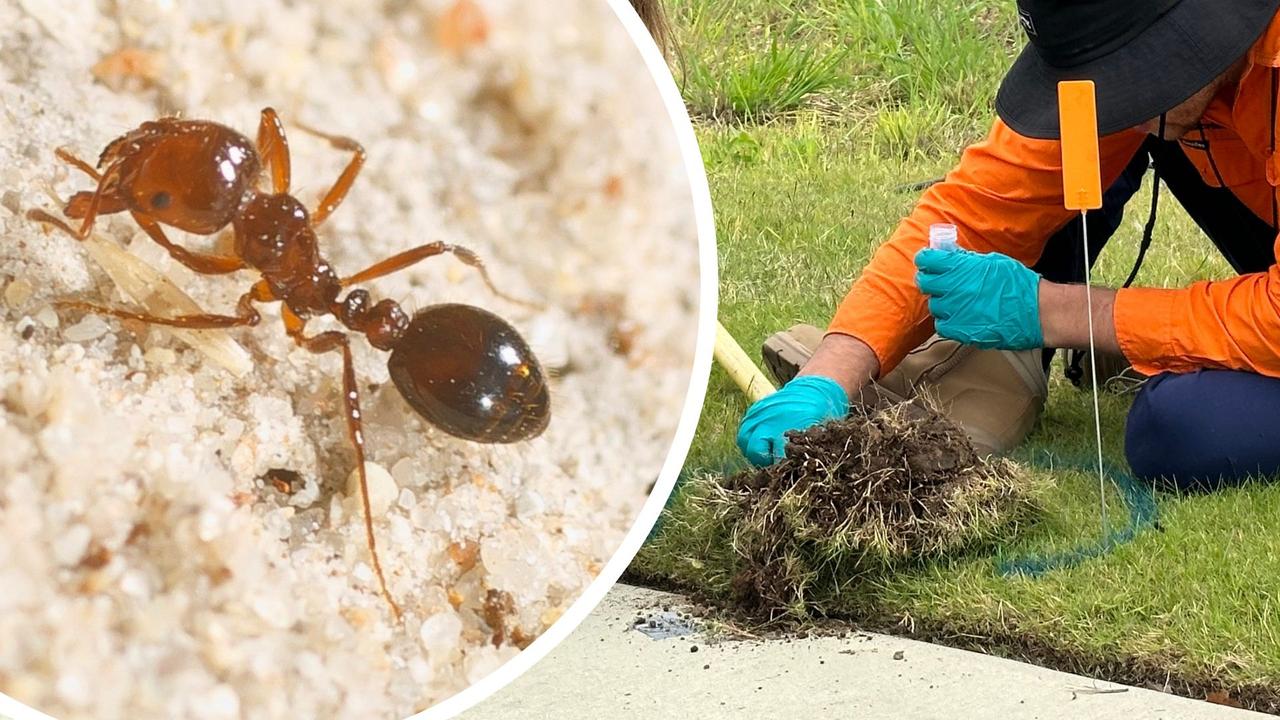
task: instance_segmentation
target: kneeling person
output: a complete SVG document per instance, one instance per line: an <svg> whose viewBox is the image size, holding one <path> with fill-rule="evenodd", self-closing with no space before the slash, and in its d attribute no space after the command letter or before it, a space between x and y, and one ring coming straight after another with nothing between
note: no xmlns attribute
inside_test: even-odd
<svg viewBox="0 0 1280 720"><path fill-rule="evenodd" d="M1019 0L1019 13L1031 41L1003 81L997 99L998 119L986 140L966 150L957 169L926 192L912 213L875 255L838 309L824 336L798 328L769 340L765 358L786 386L749 409L739 429L738 445L755 464L770 464L785 453L785 433L846 415L851 399L911 394L930 387L983 451L1002 452L1022 441L1044 405L1049 348L1088 348L1087 311L1092 313L1097 350L1122 357L1148 379L1135 398L1126 429L1126 454L1136 476L1186 489L1235 484L1252 475L1280 473L1280 314L1279 161L1275 140L1280 131L1280 0L1234 0L1225 14L1219 0L1115 0L1083 6L1063 0ZM1114 231L1149 167L1165 184L1233 267L1239 276L1178 289L1095 288L1088 308L1083 271ZM1091 78L1097 86L1104 207L1088 216L1091 257L1084 257L1079 216L1063 208L1056 82ZM946 253L925 249L928 228L937 222L958 225L962 251Z"/></svg>

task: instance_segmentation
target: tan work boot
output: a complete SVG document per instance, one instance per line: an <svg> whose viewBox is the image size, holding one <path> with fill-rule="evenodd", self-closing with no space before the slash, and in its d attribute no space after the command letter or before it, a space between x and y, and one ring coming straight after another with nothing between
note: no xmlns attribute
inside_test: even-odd
<svg viewBox="0 0 1280 720"><path fill-rule="evenodd" d="M982 350L935 336L904 358L901 364L870 387L858 401L867 402L867 392L873 392L880 401L928 396L954 421L964 429L980 453L987 454L1008 452L1024 440L1041 414L1048 393L1039 350L1019 351ZM812 325L798 325L767 338L762 351L765 365L781 384L792 379L818 346L824 333Z"/></svg>
<svg viewBox="0 0 1280 720"><path fill-rule="evenodd" d="M767 338L762 347L762 357L765 367L779 385L784 385L795 377L800 369L814 353L826 333L816 327L808 324L797 324L785 331L776 333Z"/></svg>
<svg viewBox="0 0 1280 720"><path fill-rule="evenodd" d="M795 378L799 370L813 354L825 335L819 328L806 324L797 324L786 331L777 333L768 338L762 348L762 358L766 368L780 387ZM858 397L852 398L851 402L873 408L885 407L906 402L907 398L876 383L870 383L861 390Z"/></svg>

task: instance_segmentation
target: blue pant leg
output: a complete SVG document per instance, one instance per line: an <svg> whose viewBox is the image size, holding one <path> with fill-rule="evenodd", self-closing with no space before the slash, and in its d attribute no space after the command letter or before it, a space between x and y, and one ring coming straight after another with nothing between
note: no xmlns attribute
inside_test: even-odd
<svg viewBox="0 0 1280 720"><path fill-rule="evenodd" d="M1209 490L1238 485L1251 477L1267 478L1280 474L1280 379L1244 372L1217 370L1203 370L1186 374L1162 374L1148 381L1138 394L1129 413L1126 430L1126 456L1137 479L1183 490Z"/></svg>

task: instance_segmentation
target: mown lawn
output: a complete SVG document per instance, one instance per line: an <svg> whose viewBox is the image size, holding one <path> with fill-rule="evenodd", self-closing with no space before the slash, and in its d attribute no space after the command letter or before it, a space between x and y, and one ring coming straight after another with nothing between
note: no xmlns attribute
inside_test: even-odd
<svg viewBox="0 0 1280 720"><path fill-rule="evenodd" d="M720 319L752 354L769 333L801 320L823 325L874 248L911 208L920 191L911 184L943 175L965 145L982 137L992 120L992 96L1020 41L1008 0L680 0L670 3L680 51L673 64L697 123L716 208L721 271ZM1195 694L1220 688L1261 709L1280 709L1280 488L1262 485L1197 498L1158 495L1160 524L1111 554L1037 579L1001 577L991 548L914 567L854 589L821 611L883 626L895 624L931 637L1120 679L1169 679L1169 689ZM726 596L733 560L724 529L708 519L701 499L718 475L742 465L732 439L746 400L717 368L682 482L657 532L632 566L635 576L679 584L713 598ZM1099 535L1098 480L1084 471L1036 469L1054 482L1042 517L1011 532L999 553L1016 555L1073 547ZM1139 284L1171 286L1229 274L1227 266L1172 201L1165 205ZM1087 460L1094 446L1090 397L1062 380L1057 368L1046 416L1019 458L1047 451L1064 458ZM1149 187L1133 203L1121 233L1101 257L1094 281L1114 286L1123 281L1134 259L1149 199ZM1129 398L1109 395L1103 401L1104 449L1110 461L1123 465L1122 431ZM1113 519L1124 514L1112 497Z"/></svg>

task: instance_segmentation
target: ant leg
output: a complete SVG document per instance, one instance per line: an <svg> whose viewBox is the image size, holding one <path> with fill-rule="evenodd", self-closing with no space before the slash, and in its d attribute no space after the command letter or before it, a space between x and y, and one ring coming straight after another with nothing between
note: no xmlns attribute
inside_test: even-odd
<svg viewBox="0 0 1280 720"><path fill-rule="evenodd" d="M93 191L77 191L64 206L63 213L69 218L76 219L84 217L87 221L99 215L117 213L127 209L125 201L115 192L116 188L103 180L103 175L87 162L77 157L64 147L55 148L55 157L87 175L97 183L98 187ZM87 239L89 233L83 230L72 233L78 241ZM109 193L104 190L104 185L111 187Z"/></svg>
<svg viewBox="0 0 1280 720"><path fill-rule="evenodd" d="M167 237L158 223L150 218L137 212L131 212L134 218L153 240L166 249L174 259L196 272L203 274L225 274L246 268L242 260L234 256L222 256L193 253L172 243ZM83 236L64 221L40 209L29 209L25 215L28 219L55 227L78 240L85 240L88 236Z"/></svg>
<svg viewBox="0 0 1280 720"><path fill-rule="evenodd" d="M303 336L304 321L285 306L282 311L287 332L299 346L318 354L341 349L343 357L343 398L349 438L355 453L360 485L361 499L363 505L367 545L383 598L391 608L398 622L402 617L401 610L389 592L376 548L365 464L364 442L358 388L348 336L338 331L328 331L312 337Z"/></svg>
<svg viewBox="0 0 1280 720"><path fill-rule="evenodd" d="M276 299L265 281L259 281L237 301L237 315L198 314L169 317L161 317L145 313L99 305L82 301L62 300L53 302L56 307L82 311L124 319L134 320L150 324L190 329L217 329L257 325L261 317L257 310L253 306L253 302L266 302Z"/></svg>
<svg viewBox="0 0 1280 720"><path fill-rule="evenodd" d="M68 150L64 147L55 148L55 154L59 159L89 175L94 181L100 181L102 176L96 169L87 162L75 156Z"/></svg>
<svg viewBox="0 0 1280 720"><path fill-rule="evenodd" d="M353 275L341 280L343 286L361 283L399 271L428 258L447 253L454 255L458 260L478 271L489 290L498 297L513 303L541 310L541 305L514 297L500 290L492 280L483 262L475 252L465 247L436 241L400 253L377 263Z"/></svg>
<svg viewBox="0 0 1280 720"><path fill-rule="evenodd" d="M131 211L133 218L153 240L169 252L174 259L197 273L212 275L229 273L248 267L239 257L194 253L170 241L157 221L139 212Z"/></svg>
<svg viewBox="0 0 1280 720"><path fill-rule="evenodd" d="M295 126L308 133L326 140L336 149L353 153L353 157L338 179L323 198L311 217L312 225L318 227L341 204L366 160L366 151L356 140L343 136L333 135L319 131L304 124L294 122Z"/></svg>
<svg viewBox="0 0 1280 720"><path fill-rule="evenodd" d="M287 139L283 125L276 111L271 106L262 110L256 143L258 154L271 168L273 193L280 194L288 192L291 182L291 163Z"/></svg>
<svg viewBox="0 0 1280 720"><path fill-rule="evenodd" d="M28 210L26 214L27 219L44 224L52 226L60 230L78 240L82 239L79 235L78 231L72 228L62 219L52 215L44 210L34 208Z"/></svg>
<svg viewBox="0 0 1280 720"><path fill-rule="evenodd" d="M58 157L80 169L90 171L98 180L97 188L90 194L86 192L77 193L68 207L84 205L83 220L79 229L70 234L80 242L88 239L108 191L114 191L117 178L114 167L110 168L103 174L99 175L83 162L68 153L57 152ZM117 196L113 195L106 199L109 206L106 212L117 212L124 209ZM61 223L53 223L64 228L68 227ZM36 218L29 212L28 217ZM83 197L86 201L80 202Z"/></svg>

